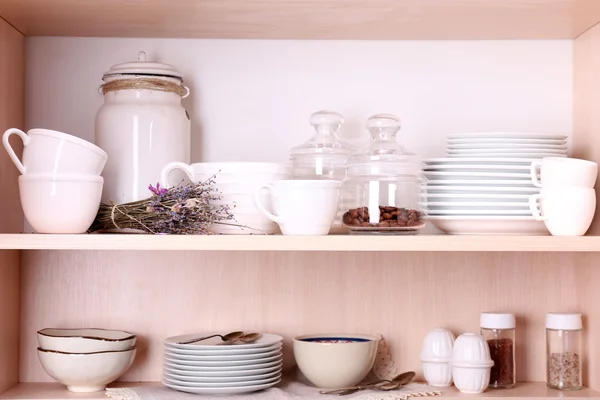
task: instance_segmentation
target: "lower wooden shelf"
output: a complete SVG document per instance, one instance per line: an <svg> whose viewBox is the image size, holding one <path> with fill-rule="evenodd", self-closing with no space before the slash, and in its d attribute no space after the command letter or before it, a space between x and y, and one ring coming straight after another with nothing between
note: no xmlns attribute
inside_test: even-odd
<svg viewBox="0 0 600 400"><path fill-rule="evenodd" d="M455 387L441 388L443 398L494 398L517 399L555 399L562 398L594 400L600 400L600 392L587 388L577 391L561 391L548 389L544 383L536 382L520 382L515 388L507 390L488 390L480 395L462 394ZM1 400L51 400L84 399L107 399L104 392L81 394L68 392L64 386L54 383L20 383L0 395ZM162 385L158 382L121 382L110 387L133 387L145 385ZM322 400L339 397L319 395L315 397ZM224 395L222 399L228 399ZM197 397L201 399L202 395Z"/></svg>

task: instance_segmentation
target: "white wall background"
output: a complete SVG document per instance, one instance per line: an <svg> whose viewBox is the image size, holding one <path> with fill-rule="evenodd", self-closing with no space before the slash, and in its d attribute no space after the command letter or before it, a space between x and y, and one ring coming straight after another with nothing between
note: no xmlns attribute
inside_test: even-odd
<svg viewBox="0 0 600 400"><path fill-rule="evenodd" d="M307 140L313 134L307 118L313 111L324 108L336 110L344 114L346 121L342 134L347 139L367 140L368 136L362 127L369 115L382 112L398 114L404 123L399 140L409 149L426 157L443 156L445 135L458 132L506 130L572 134L572 41L281 41L170 39L113 39L32 37L27 39L27 128L41 127L59 130L92 140L94 133L94 117L103 100L97 91L103 73L113 64L135 60L139 51L144 49L149 59L172 64L183 73L193 95L183 101L193 118L192 161L286 161L290 147Z"/></svg>

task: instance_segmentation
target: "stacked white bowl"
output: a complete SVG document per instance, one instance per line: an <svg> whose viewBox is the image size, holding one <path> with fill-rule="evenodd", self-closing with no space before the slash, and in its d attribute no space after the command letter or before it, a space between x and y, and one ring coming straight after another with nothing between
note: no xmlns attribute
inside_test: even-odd
<svg viewBox="0 0 600 400"><path fill-rule="evenodd" d="M43 368L53 379L67 386L69 391L80 393L96 392L104 390L108 384L116 380L128 370L135 357L137 336L125 331L97 329L60 329L49 328L38 331L37 336L39 345L38 350L38 357Z"/></svg>
<svg viewBox="0 0 600 400"><path fill-rule="evenodd" d="M220 337L214 337L192 343L184 343L194 339L214 335L214 333L199 333L173 337L166 339L164 345L164 373L163 384L172 389L184 392L198 394L229 395L253 392L268 388L280 382L282 371L282 336L264 333L259 339L251 343L242 343L224 344Z"/></svg>
<svg viewBox="0 0 600 400"><path fill-rule="evenodd" d="M424 175L427 179L427 206L428 220L439 229L448 234L480 234L525 235L548 234L544 224L532 217L528 201L530 196L539 192L539 188L535 187L530 177L530 167L532 162L549 156L558 157L567 157L566 136L562 135L527 133L475 133L453 135L448 138L447 147L447 158L425 159Z"/></svg>
<svg viewBox="0 0 600 400"><path fill-rule="evenodd" d="M27 220L36 233L57 233L74 234L86 232L96 217L101 199L104 179L100 176L107 160L107 155L103 150L91 143L66 133L44 129L32 129L27 133L15 128L6 131L3 136L3 145L21 174L18 179L21 204ZM24 145L22 159L19 159L9 142L10 135L18 135L22 140Z"/></svg>
<svg viewBox="0 0 600 400"><path fill-rule="evenodd" d="M254 204L253 195L259 188L278 180L285 180L290 178L291 169L288 165L272 163L246 162L216 162L212 163L196 163L189 165L182 163L172 163L165 166L162 173L161 184L166 187L178 184L170 175L178 170L184 172L191 181L196 182L206 181L215 175L213 187L221 198L214 204L226 204L236 206L230 209L236 220L230 222L213 224L210 228L212 232L220 234L272 234L280 232L277 224L265 217ZM271 212L270 199L266 191L261 194L263 203Z"/></svg>

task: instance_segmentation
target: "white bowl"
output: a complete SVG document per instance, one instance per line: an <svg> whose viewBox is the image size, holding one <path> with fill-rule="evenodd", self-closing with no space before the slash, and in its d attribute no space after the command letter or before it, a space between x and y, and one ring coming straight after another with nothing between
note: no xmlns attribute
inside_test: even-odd
<svg viewBox="0 0 600 400"><path fill-rule="evenodd" d="M37 332L39 347L46 350L51 350L72 353L88 353L108 351L120 351L129 349L134 347L137 339L136 335L125 331L98 329L91 328L87 329L64 329L46 328Z"/></svg>
<svg viewBox="0 0 600 400"><path fill-rule="evenodd" d="M54 176L45 174L28 174L19 176L18 180L21 203L26 219L34 230L38 233L71 234L85 233L96 217L101 199L103 184L103 177L91 175L58 175Z"/></svg>
<svg viewBox="0 0 600 400"><path fill-rule="evenodd" d="M460 392L470 394L476 394L484 392L488 387L490 379L491 367L475 366L461 366L453 365L452 370L454 384Z"/></svg>
<svg viewBox="0 0 600 400"><path fill-rule="evenodd" d="M443 328L437 328L430 331L424 338L421 354L421 359L425 378L430 386L437 387L447 387L451 385L453 380L451 362L453 347L455 338L452 332Z"/></svg>
<svg viewBox="0 0 600 400"><path fill-rule="evenodd" d="M108 384L118 379L131 365L135 357L136 349L114 352L102 352L82 354L80 353L67 353L45 350L38 348L38 356L41 364L45 371L54 379L60 383L66 385L68 390L72 392L83 393L96 392L104 390Z"/></svg>
<svg viewBox="0 0 600 400"><path fill-rule="evenodd" d="M309 381L319 388L331 389L356 385L364 379L372 368L377 352L378 340L375 336L348 334L301 335L293 339L293 349L295 358L299 368Z"/></svg>

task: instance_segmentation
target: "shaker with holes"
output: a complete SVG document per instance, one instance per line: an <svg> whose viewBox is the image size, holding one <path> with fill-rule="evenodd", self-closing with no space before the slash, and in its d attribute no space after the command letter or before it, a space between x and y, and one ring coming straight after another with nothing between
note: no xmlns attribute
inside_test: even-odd
<svg viewBox="0 0 600 400"><path fill-rule="evenodd" d="M114 65L103 77L104 82L98 89L104 100L104 105L98 110L95 121L95 143L108 154L108 160L102 175L104 179L103 202L125 203L150 197L152 193L148 191L148 185L159 183L162 167L171 162L190 163L190 116L180 102L189 95L189 90L183 83L182 74L171 65L147 61L145 52L140 52L137 61ZM182 174L172 179L184 180Z"/></svg>
<svg viewBox="0 0 600 400"><path fill-rule="evenodd" d="M547 359L547 386L550 388L564 390L577 390L582 388L582 365L583 361L582 346L582 318L581 314L575 313L548 313L546 317Z"/></svg>
<svg viewBox="0 0 600 400"><path fill-rule="evenodd" d="M346 162L346 178L342 184L342 195L350 201L344 205L342 222L349 230L349 234L415 234L426 225L425 211L422 205L424 180L422 174L422 163L420 157L407 151L397 144L396 136L401 126L399 118L389 114L378 114L369 118L366 125L372 139L366 151L351 155Z"/></svg>

